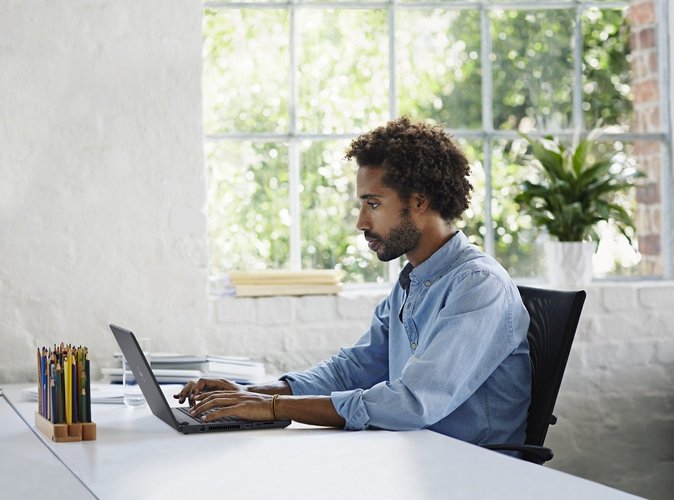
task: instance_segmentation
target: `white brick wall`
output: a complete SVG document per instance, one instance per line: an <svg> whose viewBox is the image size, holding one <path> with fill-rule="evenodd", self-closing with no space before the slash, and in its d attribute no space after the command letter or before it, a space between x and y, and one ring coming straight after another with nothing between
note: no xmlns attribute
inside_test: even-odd
<svg viewBox="0 0 674 500"><path fill-rule="evenodd" d="M674 283L644 282L594 284L590 287L555 411L560 421L550 428L546 442L557 455L548 466L651 498L669 498L674 488ZM235 354L257 356L265 361L270 372L303 369L333 354L339 347L353 343L369 325L371 313L376 305L386 294L382 293L349 293L334 297L286 297L253 299L220 298L212 301L210 349Z"/></svg>

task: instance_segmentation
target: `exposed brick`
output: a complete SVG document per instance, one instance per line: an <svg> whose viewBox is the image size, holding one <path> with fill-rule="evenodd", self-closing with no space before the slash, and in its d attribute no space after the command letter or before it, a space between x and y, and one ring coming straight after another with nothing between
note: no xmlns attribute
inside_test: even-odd
<svg viewBox="0 0 674 500"><path fill-rule="evenodd" d="M630 6L628 10L628 15L632 26L638 26L651 24L655 23L655 11L653 2L650 0L643 2L631 2Z"/></svg>
<svg viewBox="0 0 674 500"><path fill-rule="evenodd" d="M638 237L640 237L651 234L652 235L659 235L661 229L660 220L660 213L661 209L660 205L648 205L642 204L637 207L636 222Z"/></svg>
<svg viewBox="0 0 674 500"><path fill-rule="evenodd" d="M654 102L658 102L659 98L658 83L656 79L651 79L636 83L633 85L634 99L636 103Z"/></svg>
<svg viewBox="0 0 674 500"><path fill-rule="evenodd" d="M656 46L656 31L654 27L649 27L639 31L639 48L643 50L643 49L647 49L652 48Z"/></svg>
<svg viewBox="0 0 674 500"><path fill-rule="evenodd" d="M638 155L636 167L648 177L636 181L640 185L644 185L650 182L658 184L660 182L661 174L661 155L656 155L658 156L643 154L638 154L635 148L635 155Z"/></svg>
<svg viewBox="0 0 674 500"><path fill-rule="evenodd" d="M642 259L638 265L638 271L640 275L645 276L662 276L664 271L662 258L660 255L654 256L642 255Z"/></svg>
<svg viewBox="0 0 674 500"><path fill-rule="evenodd" d="M659 65L657 48L651 48L649 49L636 49L630 54L629 58L632 68L632 83L648 79L657 78Z"/></svg>
<svg viewBox="0 0 674 500"><path fill-rule="evenodd" d="M636 188L636 194L637 202L641 204L652 204L660 202L660 185L653 183L649 183L641 185Z"/></svg>
<svg viewBox="0 0 674 500"><path fill-rule="evenodd" d="M645 131L652 132L656 132L660 130L660 107L656 105L652 107L645 112L643 117L644 119L644 123Z"/></svg>
<svg viewBox="0 0 674 500"><path fill-rule="evenodd" d="M636 155L643 156L649 155L654 156L659 156L661 152L661 148L660 143L653 141L638 141L634 143L634 152Z"/></svg>
<svg viewBox="0 0 674 500"><path fill-rule="evenodd" d="M638 236L638 245L640 253L646 255L659 255L661 252L661 239L659 234L649 234L649 235Z"/></svg>

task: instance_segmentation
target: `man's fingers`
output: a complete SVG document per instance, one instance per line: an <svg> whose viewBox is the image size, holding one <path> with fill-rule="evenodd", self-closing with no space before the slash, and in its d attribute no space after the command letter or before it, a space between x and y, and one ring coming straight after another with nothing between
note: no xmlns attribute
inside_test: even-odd
<svg viewBox="0 0 674 500"><path fill-rule="evenodd" d="M174 395L174 398L177 398L181 404L190 396L194 386L195 385L193 381L189 381L181 390L178 394Z"/></svg>
<svg viewBox="0 0 674 500"><path fill-rule="evenodd" d="M236 400L222 395L209 394L206 398L198 402L192 407L191 412L194 416L205 412L213 408L223 407L224 408L236 404Z"/></svg>

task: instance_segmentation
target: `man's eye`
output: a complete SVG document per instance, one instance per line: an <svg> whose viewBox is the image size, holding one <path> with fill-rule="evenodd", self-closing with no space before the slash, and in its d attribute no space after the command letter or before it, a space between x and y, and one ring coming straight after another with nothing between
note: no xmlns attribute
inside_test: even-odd
<svg viewBox="0 0 674 500"><path fill-rule="evenodd" d="M369 202L368 204L372 209L376 209L379 205L380 207L380 203L373 202Z"/></svg>

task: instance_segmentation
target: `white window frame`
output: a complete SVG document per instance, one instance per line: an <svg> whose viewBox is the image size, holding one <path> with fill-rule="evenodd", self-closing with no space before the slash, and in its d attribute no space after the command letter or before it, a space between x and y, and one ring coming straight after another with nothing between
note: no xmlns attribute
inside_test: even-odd
<svg viewBox="0 0 674 500"><path fill-rule="evenodd" d="M587 8L595 7L605 9L630 6L629 0L608 1L576 0L501 1L491 0L455 1L425 1L402 3L396 0L362 2L350 0L332 2L308 3L302 0L289 0L276 2L231 2L205 1L204 9L281 9L289 11L289 128L287 134L260 133L231 133L205 136L207 143L225 140L283 142L289 146L289 209L291 218L290 235L290 269L301 270L300 199L300 143L308 139L322 141L352 139L359 134L327 134L298 132L296 124L296 112L298 85L296 12L300 9L375 9L386 10L388 15L389 79L389 118L397 117L396 57L395 23L397 12L406 9L432 9L461 10L472 9L481 11L482 118L482 130L450 129L451 135L461 139L481 139L483 146L483 165L485 176L485 227L492 227L491 201L492 197L491 169L492 165L491 152L494 142L502 139L511 140L518 137L516 132L494 130L492 116L492 67L490 63L491 41L489 26L489 11L502 9L525 10L566 9L575 11L577 22ZM610 135L620 141L648 140L658 141L666 147L661 164L661 201L662 205L661 248L663 263L663 279L674 279L674 202L670 201L674 193L673 176L671 170L672 161L671 90L669 86L670 68L668 36L669 13L667 0L654 0L658 20L657 27L659 82L661 105L661 131L654 133L623 133ZM582 92L582 26L576 22L574 34L574 82L572 112L573 130L531 132L534 137L552 133L560 137L571 137L575 130L583 131ZM495 231L487 231L484 237L484 251L490 255L495 255ZM394 281L400 270L400 261L396 259L388 264L389 281Z"/></svg>

